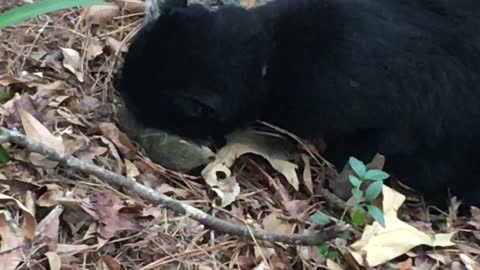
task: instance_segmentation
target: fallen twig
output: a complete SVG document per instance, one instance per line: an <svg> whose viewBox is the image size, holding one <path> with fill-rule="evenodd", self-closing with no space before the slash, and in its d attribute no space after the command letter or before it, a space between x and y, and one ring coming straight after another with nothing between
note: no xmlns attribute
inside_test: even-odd
<svg viewBox="0 0 480 270"><path fill-rule="evenodd" d="M210 215L190 205L181 202L164 195L161 193L116 173L86 162L60 151L58 151L44 144L35 141L16 131L10 130L5 128L1 128L0 139L0 144L7 141L21 146L32 152L39 153L52 160L66 165L71 168L99 177L114 187L120 187L136 193L139 197L156 205L162 205L171 210L177 213L186 215L217 232L244 237L253 237L257 239L273 242L280 242L288 244L303 245L314 245L331 240L337 236L341 229L335 226L320 232L299 233L287 235L268 232L261 229L257 229L246 226L245 227L230 223Z"/></svg>

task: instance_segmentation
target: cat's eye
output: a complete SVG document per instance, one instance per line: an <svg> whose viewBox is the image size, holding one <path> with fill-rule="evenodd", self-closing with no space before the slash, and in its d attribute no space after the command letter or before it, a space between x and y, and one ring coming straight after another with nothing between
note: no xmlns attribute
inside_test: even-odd
<svg viewBox="0 0 480 270"><path fill-rule="evenodd" d="M216 113L214 109L207 105L193 98L188 98L183 97L175 99L175 105L178 106L186 117L200 119L215 119Z"/></svg>

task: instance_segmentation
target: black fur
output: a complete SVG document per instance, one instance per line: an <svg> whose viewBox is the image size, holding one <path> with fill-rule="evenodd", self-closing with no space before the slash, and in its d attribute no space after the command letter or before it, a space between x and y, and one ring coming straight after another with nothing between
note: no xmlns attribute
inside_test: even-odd
<svg viewBox="0 0 480 270"><path fill-rule="evenodd" d="M447 188L470 204L480 205L480 189L479 139L480 131L480 2L473 0L279 0L251 10L226 5L214 12L197 5L174 9L148 25L136 36L127 54L122 72L114 84L127 100L127 105L147 126L165 129L189 138L221 137L234 129L259 119L270 122L307 138L325 138L328 145L327 157L341 168L350 154L366 161L378 151L386 156L386 169L422 193L432 202L441 205L447 201Z"/></svg>

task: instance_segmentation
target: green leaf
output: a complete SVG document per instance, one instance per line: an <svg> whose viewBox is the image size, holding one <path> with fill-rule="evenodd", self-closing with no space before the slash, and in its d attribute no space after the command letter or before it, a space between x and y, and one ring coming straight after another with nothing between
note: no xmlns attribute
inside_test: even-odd
<svg viewBox="0 0 480 270"><path fill-rule="evenodd" d="M349 175L349 180L352 185L357 188L359 188L362 182L357 177L353 175Z"/></svg>
<svg viewBox="0 0 480 270"><path fill-rule="evenodd" d="M365 217L364 213L365 213L361 208L357 208L353 210L352 210L350 214L350 217L352 221L352 224L358 227L363 227L365 224Z"/></svg>
<svg viewBox="0 0 480 270"><path fill-rule="evenodd" d="M326 243L322 243L317 245L316 244L316 248L318 252L321 256L325 258L325 256L326 258L329 252L329 245Z"/></svg>
<svg viewBox="0 0 480 270"><path fill-rule="evenodd" d="M4 165L5 164L9 161L10 161L11 158L9 154L3 147L3 146L0 145L0 165Z"/></svg>
<svg viewBox="0 0 480 270"><path fill-rule="evenodd" d="M359 177L363 179L365 175L366 171L366 168L363 162L359 160L354 157L350 157L349 162L350 165L353 170L357 175Z"/></svg>
<svg viewBox="0 0 480 270"><path fill-rule="evenodd" d="M331 251L327 254L326 258L329 259L333 260L339 258L340 255L339 252L335 251Z"/></svg>
<svg viewBox="0 0 480 270"><path fill-rule="evenodd" d="M381 210L375 206L371 205L367 205L368 213L372 216L375 221L379 223L382 227L385 227L385 223L384 216Z"/></svg>
<svg viewBox="0 0 480 270"><path fill-rule="evenodd" d="M339 253L336 251L330 251L330 247L327 243L323 243L318 245L317 244L316 248L318 252L323 258L330 259L334 259L339 257Z"/></svg>
<svg viewBox="0 0 480 270"><path fill-rule="evenodd" d="M7 101L9 98L10 100L10 97L6 91L5 93L5 91L1 86L0 88L0 102Z"/></svg>
<svg viewBox="0 0 480 270"><path fill-rule="evenodd" d="M338 237L340 238L348 241L349 240L351 239L351 232L348 230L344 230L340 236Z"/></svg>
<svg viewBox="0 0 480 270"><path fill-rule="evenodd" d="M363 191L362 191L358 188L353 188L352 190L352 194L354 198L358 200L358 201L362 199L363 195Z"/></svg>
<svg viewBox="0 0 480 270"><path fill-rule="evenodd" d="M17 24L33 17L51 12L57 11L63 9L78 7L83 7L97 5L113 5L100 0L42 0L40 1L18 7L12 9L0 14L0 29Z"/></svg>
<svg viewBox="0 0 480 270"><path fill-rule="evenodd" d="M326 225L329 221L330 220L328 216L322 213L316 213L311 216L310 217L310 221L315 224L322 225Z"/></svg>
<svg viewBox="0 0 480 270"><path fill-rule="evenodd" d="M383 171L374 169L372 170L367 171L365 175L365 179L367 179L377 181L381 181L387 179L390 175L387 173Z"/></svg>
<svg viewBox="0 0 480 270"><path fill-rule="evenodd" d="M365 192L365 200L368 204L369 203L376 199L382 191L383 183L383 181L377 181L372 183L368 186L368 187Z"/></svg>

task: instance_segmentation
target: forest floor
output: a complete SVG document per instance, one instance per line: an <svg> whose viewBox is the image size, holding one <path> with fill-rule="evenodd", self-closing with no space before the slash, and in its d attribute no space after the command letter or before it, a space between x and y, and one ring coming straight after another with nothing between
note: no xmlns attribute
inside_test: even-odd
<svg viewBox="0 0 480 270"><path fill-rule="evenodd" d="M197 221L143 200L132 191L115 188L100 178L44 158L14 144L4 143L3 147L10 153L11 160L0 166L0 264L2 269L192 269L361 269L361 251L369 252L367 257L375 266L368 269L480 269L480 209L473 208L471 218L459 217L456 210L458 205L455 200L447 213L413 204L397 209L404 202L401 194L384 189L384 205L386 228L374 224L366 227L350 226L348 232L335 240L315 246L298 246L267 242L224 234L206 228ZM127 6L123 0L117 0L117 8L79 9L57 12L36 18L16 26L0 30L0 88L2 101L0 112L3 127L17 130L58 150L125 176L178 200L185 202L214 216L241 226L246 225L279 233L303 232L324 217L331 223L343 218L346 223L351 223L348 215L330 206L319 190L327 175L335 174L323 162L301 150L302 158L290 162L298 167L298 177L306 188L297 191L264 161L246 155L236 160L232 167L240 190L232 203L225 207L218 206L218 193L212 191L201 177L166 170L148 159L136 145L118 128L112 107L115 97L111 83L112 76L131 38L143 23L143 1L130 0ZM19 2L9 0L0 5L0 10L6 10ZM244 1L243 5L252 6L254 1ZM386 205L386 200L396 207Z"/></svg>

